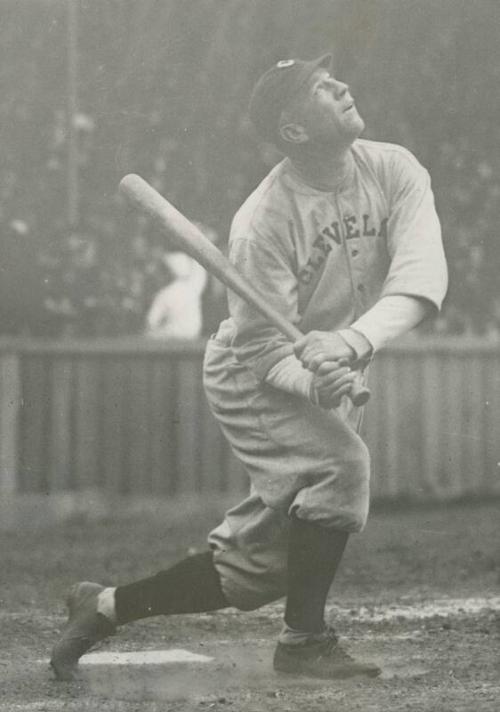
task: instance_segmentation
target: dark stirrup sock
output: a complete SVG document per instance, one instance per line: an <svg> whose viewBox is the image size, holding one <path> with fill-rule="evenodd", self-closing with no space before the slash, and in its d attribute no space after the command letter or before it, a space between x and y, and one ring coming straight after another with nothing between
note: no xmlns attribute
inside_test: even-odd
<svg viewBox="0 0 500 712"><path fill-rule="evenodd" d="M293 517L292 521L288 548L287 597L285 613L285 622L289 627L299 631L318 633L324 629L324 610L329 590L347 543L348 533L323 527L316 524Z"/></svg>
<svg viewBox="0 0 500 712"><path fill-rule="evenodd" d="M214 565L212 551L202 553L187 557L168 569L148 578L126 585L117 587L115 593L116 624L121 625L136 620L158 615L207 612L230 606L222 591L219 575Z"/></svg>

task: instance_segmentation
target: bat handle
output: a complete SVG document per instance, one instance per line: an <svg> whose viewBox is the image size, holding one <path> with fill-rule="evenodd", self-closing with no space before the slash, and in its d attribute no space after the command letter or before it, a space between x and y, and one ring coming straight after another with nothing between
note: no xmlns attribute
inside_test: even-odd
<svg viewBox="0 0 500 712"><path fill-rule="evenodd" d="M353 404L357 407L365 405L369 400L371 396L370 390L362 383L358 381L354 381L349 392L348 396ZM344 359L340 361L340 365L345 366L349 366L349 362Z"/></svg>
<svg viewBox="0 0 500 712"><path fill-rule="evenodd" d="M366 404L370 398L371 394L369 389L365 386L361 384L354 382L349 393L349 397L354 405L358 407Z"/></svg>
<svg viewBox="0 0 500 712"><path fill-rule="evenodd" d="M294 342L303 337L303 333L295 326L280 316L278 321L275 314L269 316L271 322L284 334ZM363 384L355 381L352 385L351 390L348 395L352 403L357 407L365 405L369 400L371 396L370 390ZM340 363L349 367L349 362L346 360Z"/></svg>

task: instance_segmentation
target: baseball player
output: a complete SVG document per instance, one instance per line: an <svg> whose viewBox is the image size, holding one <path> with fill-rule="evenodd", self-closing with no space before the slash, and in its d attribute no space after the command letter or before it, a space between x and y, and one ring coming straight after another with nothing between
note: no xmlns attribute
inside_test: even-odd
<svg viewBox="0 0 500 712"><path fill-rule="evenodd" d="M263 138L274 143L285 155L238 210L230 234L230 258L272 305L304 332L304 337L293 345L240 297L229 294L229 317L208 344L204 362L204 383L210 406L233 450L245 467L252 485L248 498L226 514L224 522L208 535L208 551L187 558L156 576L114 588L81 582L69 593L69 622L53 652L51 663L58 678L70 679L83 652L127 622L155 615L212 611L229 606L248 611L285 596L283 626L275 649L274 664L276 671L329 679L359 675L375 676L381 671L375 664L354 659L339 642L333 628L325 622L325 602L350 534L364 529L369 505L369 455L359 433L362 412L347 397L355 379L366 379L367 366L374 353L440 307L447 285L447 271L428 173L408 151L398 146L359 139L365 126L347 85L332 76L330 54L311 61L288 59L275 64L257 82L250 103L250 117Z"/></svg>

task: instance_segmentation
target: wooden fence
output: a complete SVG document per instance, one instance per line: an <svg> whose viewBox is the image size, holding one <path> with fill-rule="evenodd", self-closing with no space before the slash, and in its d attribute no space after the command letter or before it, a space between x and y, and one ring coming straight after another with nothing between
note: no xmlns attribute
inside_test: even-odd
<svg viewBox="0 0 500 712"><path fill-rule="evenodd" d="M192 493L236 493L247 488L244 472L235 461L208 409L201 385L201 362L205 344L160 343L143 340L104 340L93 342L0 341L0 494L100 491L107 495L137 495L163 498ZM466 495L491 495L500 493L500 346L496 344L448 340L414 340L377 355L371 369L372 399L366 411L365 434L373 456L373 494L374 498L449 499Z"/></svg>

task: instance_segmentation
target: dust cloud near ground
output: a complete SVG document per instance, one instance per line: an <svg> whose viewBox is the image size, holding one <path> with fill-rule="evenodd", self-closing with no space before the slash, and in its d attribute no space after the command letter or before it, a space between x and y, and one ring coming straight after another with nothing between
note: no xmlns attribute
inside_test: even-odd
<svg viewBox="0 0 500 712"><path fill-rule="evenodd" d="M245 712L396 712L498 712L500 695L500 574L498 538L498 503L438 506L405 510L375 510L364 534L352 538L329 601L328 615L350 652L360 658L377 662L384 671L377 680L357 678L329 683L276 675L272 669L273 648L281 622L281 602L247 614L230 609L218 613L153 619L132 624L95 649L96 655L113 654L90 665L83 660L75 683L56 683L47 665L49 651L65 621L63 598L67 585L83 577L109 583L123 582L163 568L184 553L204 547L204 533L219 516L217 507L190 505L188 517L176 507L158 517L119 518L98 522L79 518L36 531L28 530L1 534L3 583L1 618L2 632L0 711L136 712L186 712L206 710ZM184 651L164 660L154 660L166 651ZM126 652L126 664L115 663Z"/></svg>

